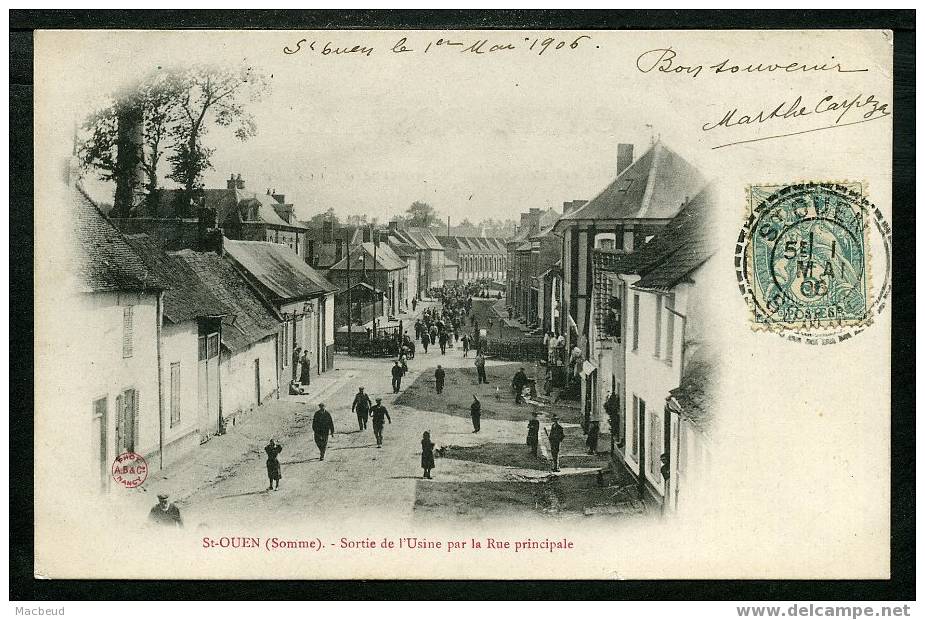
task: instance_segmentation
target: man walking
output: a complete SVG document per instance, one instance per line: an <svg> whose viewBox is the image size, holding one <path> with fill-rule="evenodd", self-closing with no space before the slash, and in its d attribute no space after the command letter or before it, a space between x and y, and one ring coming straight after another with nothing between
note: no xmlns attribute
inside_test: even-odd
<svg viewBox="0 0 925 620"><path fill-rule="evenodd" d="M564 433L563 428L559 425L557 416L553 416L551 429L547 433L548 435L553 462L553 472L559 472L559 452L561 443L564 438Z"/></svg>
<svg viewBox="0 0 925 620"><path fill-rule="evenodd" d="M448 335L445 330L440 332L439 338L439 342L442 355L445 355L448 341Z"/></svg>
<svg viewBox="0 0 925 620"><path fill-rule="evenodd" d="M470 412L473 428L473 433L478 433L480 430L481 404L476 395L473 395L473 401L470 407Z"/></svg>
<svg viewBox="0 0 925 620"><path fill-rule="evenodd" d="M467 357L470 349L470 337L468 334L464 334L461 339L463 348L463 357Z"/></svg>
<svg viewBox="0 0 925 620"><path fill-rule="evenodd" d="M355 396L352 406L352 411L356 412L359 430L363 430L367 428L369 412L372 403L369 397L364 391L364 387L359 387L358 392Z"/></svg>
<svg viewBox="0 0 925 620"><path fill-rule="evenodd" d="M381 448L382 446L384 421L387 419L390 425L392 423L386 407L382 405L382 398L376 398L376 405L371 409L374 435L377 443L377 448Z"/></svg>
<svg viewBox="0 0 925 620"><path fill-rule="evenodd" d="M393 393L398 393L401 386L401 382L404 371L398 360L396 360L391 370L392 380L392 385Z"/></svg>
<svg viewBox="0 0 925 620"><path fill-rule="evenodd" d="M483 354L480 350L477 354L475 361L475 366L477 371L479 384L488 384L486 375L485 366L486 361Z"/></svg>
<svg viewBox="0 0 925 620"><path fill-rule="evenodd" d="M334 426L332 418L330 414L325 408L324 403L319 403L318 408L313 417L312 427L315 442L320 454L320 460L323 462L329 436L334 436Z"/></svg>
<svg viewBox="0 0 925 620"><path fill-rule="evenodd" d="M538 449L539 439L538 437L540 424L538 418L538 413L534 411L528 425L527 445L530 447L532 454L535 458L538 454Z"/></svg>
<svg viewBox="0 0 925 620"><path fill-rule="evenodd" d="M444 386L445 378L445 371L439 363L435 371L436 391L437 394L442 394Z"/></svg>
<svg viewBox="0 0 925 620"><path fill-rule="evenodd" d="M525 373L525 370L522 366L514 376L512 382L512 387L515 394L515 404L521 404L523 401L523 388L528 384L528 379Z"/></svg>

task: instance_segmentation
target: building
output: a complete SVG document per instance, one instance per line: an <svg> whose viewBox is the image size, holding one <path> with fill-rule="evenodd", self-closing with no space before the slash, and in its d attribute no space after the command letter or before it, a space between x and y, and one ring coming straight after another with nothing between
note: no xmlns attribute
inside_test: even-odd
<svg viewBox="0 0 925 620"><path fill-rule="evenodd" d="M619 383L620 372L597 371L602 357L611 358L609 341L601 340L599 335L592 336L592 297L595 293L594 259L598 250L612 253L616 260L632 253L664 228L681 209L686 200L697 193L705 184L701 173L680 156L659 142L653 145L638 159L633 161L633 145L619 144L616 178L587 203L562 215L552 230L561 238L562 280L560 321L558 330L565 335L568 351L578 346L584 361L584 377L581 383L581 400L585 424L601 413L601 393L606 393L608 384Z"/></svg>
<svg viewBox="0 0 925 620"><path fill-rule="evenodd" d="M595 310L590 339L597 354L586 365L583 386L584 399L591 401L589 416L602 421L601 403L607 390L618 394L620 415L613 430L615 454L637 478L642 492L662 504L673 476L678 490L682 481L677 471L680 434L684 432L685 455L680 476L692 476L687 450L702 439L689 433L700 427L690 421L704 419L709 367L709 322L706 311L709 292L703 282L704 269L716 251L716 241L710 235L712 213L717 209L717 199L710 185L685 204L679 213L664 227L632 254L618 254L607 249L600 252L610 256L596 260L602 271L592 304ZM674 471L666 482L660 472L664 454Z"/></svg>
<svg viewBox="0 0 925 620"><path fill-rule="evenodd" d="M125 235L126 240L150 269L167 287L162 296L161 326L159 330L160 398L165 410L160 436L164 464L173 462L223 429L219 355L223 318L233 314L232 310L210 292L192 269L180 259L163 251L157 243L146 235Z"/></svg>
<svg viewBox="0 0 925 620"><path fill-rule="evenodd" d="M220 408L223 427L234 425L240 415L252 412L261 404L280 396L280 385L286 385L285 377L280 377L278 349L283 330L283 320L274 307L261 297L229 259L215 252L196 252L189 249L170 254L192 271L213 296L220 300L230 313L223 317L220 332L220 349L218 353L218 365ZM199 376L211 371L209 367L216 354L214 341L200 339L198 347Z"/></svg>
<svg viewBox="0 0 925 620"><path fill-rule="evenodd" d="M345 257L347 248L369 240L364 238L364 228L356 226L335 226L334 221L326 221L319 227L308 227L306 234L306 262L315 269L321 272L325 272Z"/></svg>
<svg viewBox="0 0 925 620"><path fill-rule="evenodd" d="M547 231L558 221L560 214L552 209L531 208L528 212L521 214L520 225L515 236L507 242L506 249L508 257L506 279L508 302L517 317L529 325L537 323L539 314L539 292L538 279L547 269L539 269L542 262L545 266L549 261L548 251L550 246L557 244ZM539 233L544 233L544 237L534 239ZM540 261L541 248L545 258ZM555 247L556 259L560 248Z"/></svg>
<svg viewBox="0 0 925 620"><path fill-rule="evenodd" d="M489 280L495 282L502 282L505 278L507 270L507 248L501 240L494 238L486 238L470 236L438 236L437 239L444 248L446 258L458 264L458 279L464 282L474 282L482 280Z"/></svg>
<svg viewBox="0 0 925 620"><path fill-rule="evenodd" d="M385 243L364 242L352 247L348 256L330 267L327 273L328 280L334 284L338 291L345 291L358 282L364 282L371 285L374 290L384 293L384 310L391 316L396 316L411 304L406 287L408 280L407 271L408 265Z"/></svg>
<svg viewBox="0 0 925 620"><path fill-rule="evenodd" d="M443 287L445 250L430 229L414 227L401 228L395 221L389 223L388 235L390 244L392 238L400 242L406 243L415 249L418 257L417 263L418 269L417 281L418 285L417 298L429 296L430 289Z"/></svg>
<svg viewBox="0 0 925 620"><path fill-rule="evenodd" d="M282 246L271 242L225 240L224 245L225 254L263 298L269 302L283 319L278 356L281 380L294 377L293 351L296 347L310 351L310 360L313 372L320 373L333 368L334 339L334 295L336 287L301 258Z"/></svg>
<svg viewBox="0 0 925 620"><path fill-rule="evenodd" d="M399 259L407 265L406 274L405 297L412 300L420 294L419 281L419 252L410 244L400 241L394 237L383 235L387 240L387 244Z"/></svg>
<svg viewBox="0 0 925 620"><path fill-rule="evenodd" d="M293 205L285 202L285 196L269 190L265 193L246 190L244 180L239 174L228 179L225 188L208 188L200 190L192 205L184 204L184 191L176 189L158 189L136 206L136 216L111 220L125 233L147 233L167 250L198 249L200 223L205 216L210 228L221 228L225 237L235 240L263 241L285 245L302 258L306 255L306 227L294 217ZM202 209L209 215L203 216Z"/></svg>
<svg viewBox="0 0 925 620"><path fill-rule="evenodd" d="M140 453L152 467L162 467L164 406L159 376L159 334L163 319L163 294L167 287L79 187L71 187L69 199L73 224L73 267L66 279L77 291L66 311L67 328L61 335L68 339L42 345L54 347L59 373L73 366L83 369L80 381L69 383L68 400L75 408L75 420L68 429L74 449L72 466L77 480L91 481L86 490L108 490L111 483L111 466L118 455L128 452Z"/></svg>
<svg viewBox="0 0 925 620"><path fill-rule="evenodd" d="M444 280L445 284L450 285L458 283L460 280L459 276L460 270L459 272L460 265L456 261L449 257L445 257L444 264Z"/></svg>

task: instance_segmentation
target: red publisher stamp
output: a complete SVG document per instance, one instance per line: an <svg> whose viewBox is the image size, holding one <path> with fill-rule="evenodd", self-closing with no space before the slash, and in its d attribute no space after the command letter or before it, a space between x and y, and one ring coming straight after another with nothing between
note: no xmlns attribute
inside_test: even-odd
<svg viewBox="0 0 925 620"><path fill-rule="evenodd" d="M114 480L127 488L135 488L143 484L147 476L148 470L148 466L144 458L139 454L132 452L126 452L116 457L112 467L112 476Z"/></svg>

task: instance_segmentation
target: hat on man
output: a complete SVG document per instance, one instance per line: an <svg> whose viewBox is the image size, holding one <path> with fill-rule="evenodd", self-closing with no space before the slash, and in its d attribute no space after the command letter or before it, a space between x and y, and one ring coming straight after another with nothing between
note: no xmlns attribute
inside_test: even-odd
<svg viewBox="0 0 925 620"><path fill-rule="evenodd" d="M375 399L377 403L381 403L382 402L382 398L380 397L378 397Z"/></svg>
<svg viewBox="0 0 925 620"><path fill-rule="evenodd" d="M159 493L158 492L157 497L159 500L165 500L169 498L169 494L167 493Z"/></svg>

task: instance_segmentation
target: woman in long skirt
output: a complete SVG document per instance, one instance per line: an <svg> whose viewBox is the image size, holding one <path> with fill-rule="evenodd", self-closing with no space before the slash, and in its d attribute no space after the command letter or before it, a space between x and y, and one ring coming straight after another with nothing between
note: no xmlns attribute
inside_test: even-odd
<svg viewBox="0 0 925 620"><path fill-rule="evenodd" d="M427 479L431 478L430 472L435 466L434 456L433 452L435 445L431 440L429 431L423 433L421 444L422 448L421 465L424 471L423 477Z"/></svg>
<svg viewBox="0 0 925 620"><path fill-rule="evenodd" d="M277 457L280 453L282 449L281 445L276 443L272 438L269 443L265 448L267 456L267 472L270 484L267 490L273 490L275 481L275 490L278 490L281 477L281 468Z"/></svg>
<svg viewBox="0 0 925 620"><path fill-rule="evenodd" d="M308 349L306 349L303 353L301 360L300 384L308 386L310 385L311 375L311 362Z"/></svg>

